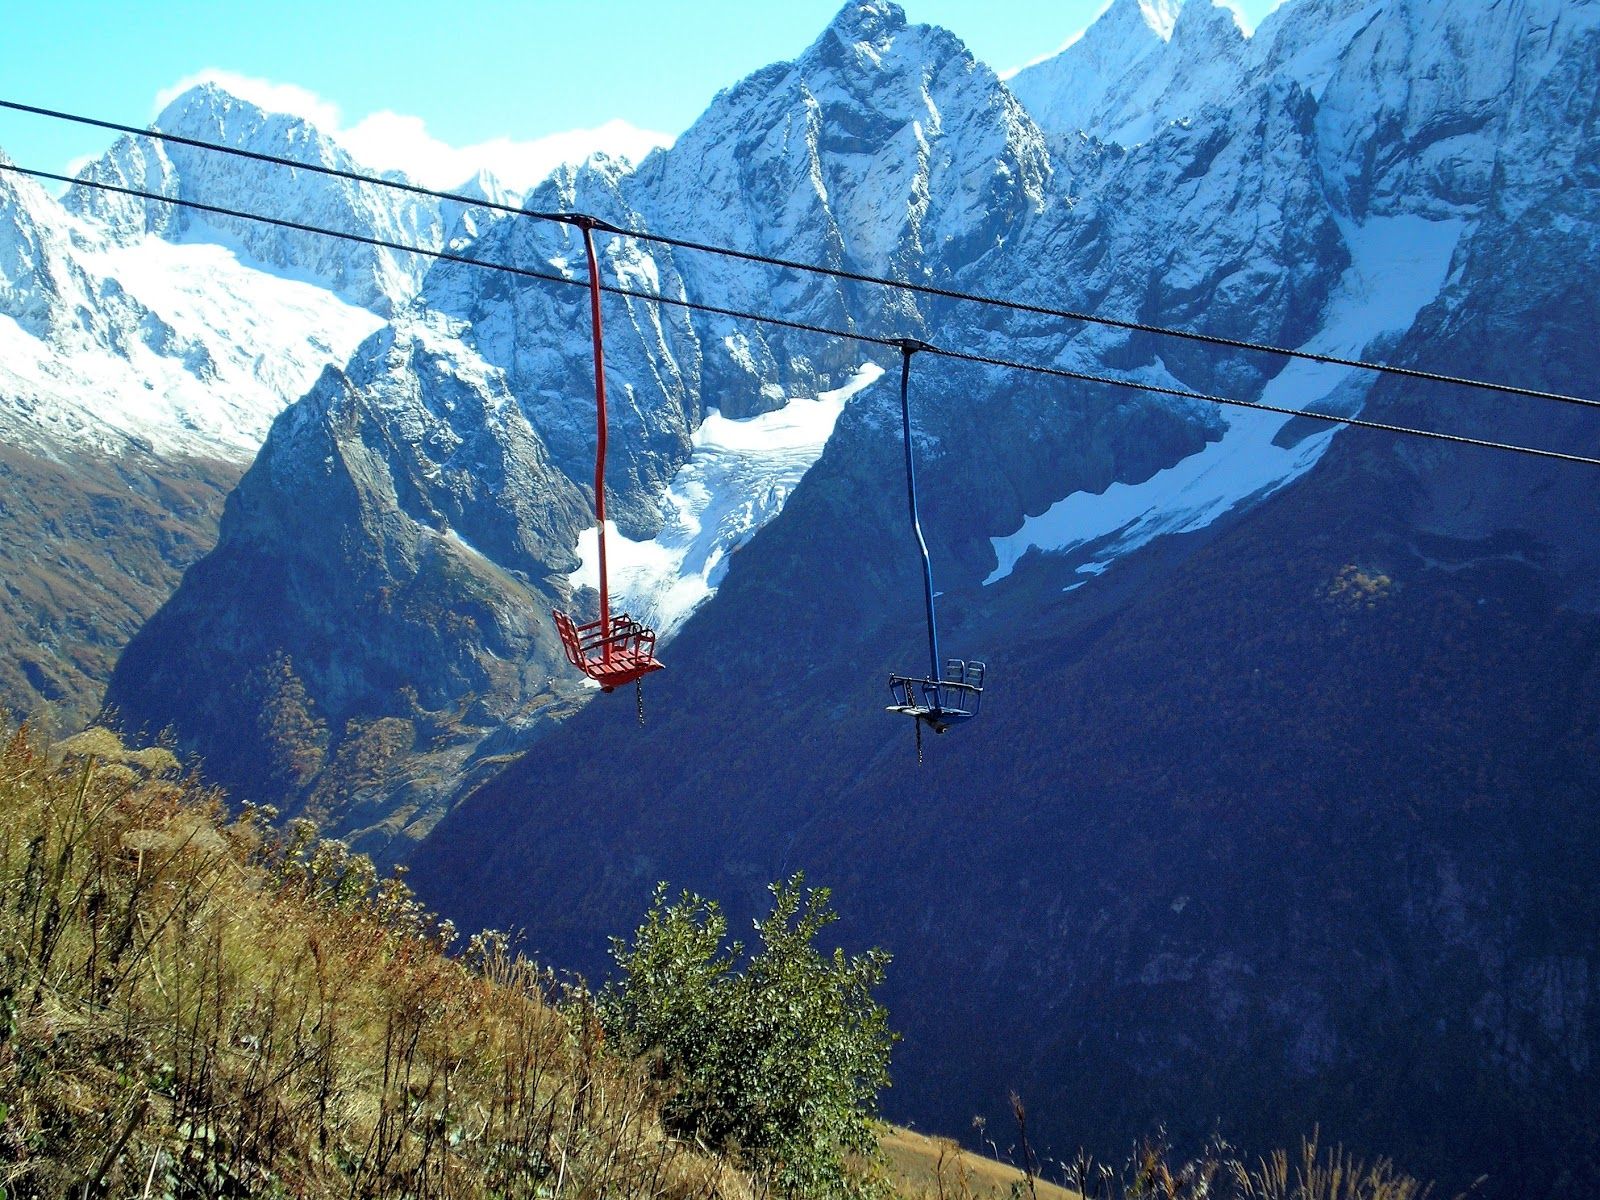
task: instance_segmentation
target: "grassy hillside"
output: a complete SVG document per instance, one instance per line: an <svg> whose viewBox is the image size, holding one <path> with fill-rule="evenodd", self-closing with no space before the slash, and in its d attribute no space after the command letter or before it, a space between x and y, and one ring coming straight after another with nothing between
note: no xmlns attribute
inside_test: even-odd
<svg viewBox="0 0 1600 1200"><path fill-rule="evenodd" d="M888 1127L882 1140L889 1176L898 1194L912 1200L931 1198L960 1198L964 1200L988 1200L1030 1195L1025 1173L996 1159L972 1154L950 1139L932 1137L897 1127ZM1079 1193L1036 1179L1033 1184L1038 1200L1081 1200Z"/></svg>
<svg viewBox="0 0 1600 1200"><path fill-rule="evenodd" d="M273 832L256 809L230 819L219 794L182 777L166 749L128 750L109 732L95 728L48 749L26 729L9 731L0 756L0 1162L0 1196L560 1196L743 1197L764 1191L730 1160L664 1134L659 1112L667 1094L647 1068L611 1052L587 993L509 955L498 936L474 938L457 958L446 956L455 932L423 912L400 880L379 881L367 861L317 837L308 821ZM1022 1186L1020 1172L921 1136L886 1128L884 1165L856 1164L900 1195L980 1199Z"/></svg>
<svg viewBox="0 0 1600 1200"><path fill-rule="evenodd" d="M1386 1158L1365 1162L1339 1146L1320 1147L1317 1134L1302 1139L1294 1153L1280 1150L1250 1162L1239 1157L1234 1148L1215 1138L1195 1157L1184 1159L1161 1137L1141 1141L1119 1168L1096 1160L1081 1150L1069 1161L1051 1164L1068 1184L1059 1186L1000 1159L973 1154L947 1138L929 1137L893 1126L885 1128L881 1147L894 1193L909 1200L1254 1200L1429 1200L1434 1190L1399 1170ZM1013 1145L1010 1151L1035 1163L1032 1151Z"/></svg>
<svg viewBox="0 0 1600 1200"><path fill-rule="evenodd" d="M378 883L367 863L297 824L282 836L266 834L253 813L228 821L216 797L177 777L175 760L164 750L127 751L103 730L91 730L48 753L24 731L11 736L0 756L0 1180L6 1196L743 1196L751 1186L729 1163L663 1136L655 1114L659 1097L642 1069L609 1053L586 997L569 991L563 1009L550 1003L561 989L492 939L478 939L458 961L442 953L454 934L425 916L399 882Z"/></svg>

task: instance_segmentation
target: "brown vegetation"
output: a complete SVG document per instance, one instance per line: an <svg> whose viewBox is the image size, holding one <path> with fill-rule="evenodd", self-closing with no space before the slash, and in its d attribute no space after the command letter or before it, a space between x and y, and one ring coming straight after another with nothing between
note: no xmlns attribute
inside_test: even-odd
<svg viewBox="0 0 1600 1200"><path fill-rule="evenodd" d="M104 730L91 730L49 753L23 729L11 736L0 758L0 1177L8 1195L739 1196L750 1186L730 1165L664 1136L656 1116L659 1097L642 1070L608 1052L586 996L569 990L564 1010L551 1002L554 983L491 936L475 939L461 962L442 953L454 932L423 914L400 880L378 881L369 863L297 822L283 836L266 832L253 811L228 822L215 796L177 777L177 763L163 749L129 752Z"/></svg>
<svg viewBox="0 0 1600 1200"><path fill-rule="evenodd" d="M224 497L240 476L239 465L214 460L158 458L134 448L112 459L66 449L53 459L12 444L0 447L0 623L0 706L34 713L48 705L64 728L80 728L96 711L120 649L172 592L185 568L212 547Z"/></svg>

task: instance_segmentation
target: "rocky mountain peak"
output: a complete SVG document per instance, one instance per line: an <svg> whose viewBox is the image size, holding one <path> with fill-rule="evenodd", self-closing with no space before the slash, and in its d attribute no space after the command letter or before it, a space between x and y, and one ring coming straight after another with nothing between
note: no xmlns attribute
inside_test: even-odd
<svg viewBox="0 0 1600 1200"><path fill-rule="evenodd" d="M197 85L180 94L161 111L153 125L163 131L235 147L287 155L349 170L350 156L325 133L300 115L270 111L209 81Z"/></svg>
<svg viewBox="0 0 1600 1200"><path fill-rule="evenodd" d="M974 199L998 173L1010 181L989 215L1001 223L1012 220L1039 198L1049 167L1042 140L988 67L978 63L957 36L937 27L909 24L898 5L876 1L847 5L820 39L795 61L765 69L720 95L674 148L639 173L651 191L649 209L697 211L696 222L725 226L704 231L725 242L785 247L797 258L841 256L880 271L911 250L919 260L930 242L922 235L950 192L926 186L936 173L961 181L960 221L974 215ZM712 217L698 200L708 188L728 200ZM914 229L884 223L882 214L904 212ZM971 231L940 229L939 237L959 242ZM838 235L818 237L818 225Z"/></svg>
<svg viewBox="0 0 1600 1200"><path fill-rule="evenodd" d="M69 244L58 209L35 180L9 172L0 172L0 312L18 322L20 328L36 337L49 337L72 322L72 315L52 299L63 290L71 292L75 300L81 297L73 273L66 262L66 250ZM0 150L0 164L12 161Z"/></svg>
<svg viewBox="0 0 1600 1200"><path fill-rule="evenodd" d="M124 137L80 175L86 181L106 182L174 199L213 204L249 195L252 209L330 228L355 230L388 240L437 250L444 242L447 215L438 202L378 186L283 168L197 147L142 137ZM64 203L75 214L97 220L125 243L150 233L173 240L219 241L241 247L260 267L314 277L353 303L384 313L413 298L425 264L416 256L326 239L255 222L199 213L156 200L143 200L78 186L69 190ZM211 83L201 83L173 100L161 114L155 127L178 135L354 172L364 168L325 132L298 115L270 112Z"/></svg>
<svg viewBox="0 0 1600 1200"><path fill-rule="evenodd" d="M1114 53L1118 50L1135 52L1155 41L1166 42L1170 40L1184 4L1182 0L1113 0L1073 45L1087 45L1102 54Z"/></svg>
<svg viewBox="0 0 1600 1200"><path fill-rule="evenodd" d="M853 0L843 6L827 28L823 38L832 38L849 45L880 43L908 26L903 8L889 0Z"/></svg>
<svg viewBox="0 0 1600 1200"><path fill-rule="evenodd" d="M452 190L461 195L491 203L511 205L521 203L522 193L506 184L491 170L484 167Z"/></svg>
<svg viewBox="0 0 1600 1200"><path fill-rule="evenodd" d="M1119 95L1135 88L1161 68L1177 18L1179 6L1170 0L1114 0L1101 16L1058 54L1019 72L1009 82L1010 89L1046 131L1067 134L1083 130L1109 140L1099 119Z"/></svg>
<svg viewBox="0 0 1600 1200"><path fill-rule="evenodd" d="M1177 22L1185 5L1183 0L1117 0L1112 8L1137 9L1138 18L1153 32L1163 40L1171 40Z"/></svg>
<svg viewBox="0 0 1600 1200"><path fill-rule="evenodd" d="M41 211L49 207L45 202L46 194L36 181L27 176L10 171L2 171L0 175L0 219L19 228L37 222ZM15 162L0 147L0 166L12 166Z"/></svg>
<svg viewBox="0 0 1600 1200"><path fill-rule="evenodd" d="M1237 12L1228 5L1211 0L1192 0L1179 8L1169 39L1173 52L1190 59L1200 53L1217 51L1238 52L1248 43L1248 35L1241 24Z"/></svg>

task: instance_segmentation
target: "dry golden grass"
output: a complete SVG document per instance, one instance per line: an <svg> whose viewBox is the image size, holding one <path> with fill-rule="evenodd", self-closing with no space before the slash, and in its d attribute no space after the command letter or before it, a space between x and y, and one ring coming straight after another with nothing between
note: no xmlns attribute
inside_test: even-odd
<svg viewBox="0 0 1600 1200"><path fill-rule="evenodd" d="M886 1160L889 1179L897 1194L907 1200L1001 1200L1018 1195L1028 1200L1081 1200L1077 1193L1037 1179L1031 1191L1023 1173L1010 1165L966 1151L949 1139L929 1137L900 1127L886 1127L881 1143Z"/></svg>
<svg viewBox="0 0 1600 1200"><path fill-rule="evenodd" d="M664 1136L657 1115L660 1096L642 1069L609 1053L586 994L561 988L494 938L478 939L459 961L443 953L453 934L426 915L399 881L379 882L369 864L299 824L280 837L250 818L229 822L216 796L181 778L165 750L128 751L101 729L48 751L22 729L0 748L0 1184L6 1196L298 1196L743 1198L753 1189L728 1163Z"/></svg>

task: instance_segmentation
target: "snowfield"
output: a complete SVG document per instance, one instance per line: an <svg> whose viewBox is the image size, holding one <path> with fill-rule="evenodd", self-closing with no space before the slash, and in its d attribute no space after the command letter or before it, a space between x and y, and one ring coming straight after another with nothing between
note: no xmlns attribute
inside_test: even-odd
<svg viewBox="0 0 1600 1200"><path fill-rule="evenodd" d="M377 314L350 304L320 284L265 268L224 243L175 243L151 236L122 245L100 236L94 226L64 218L79 234L69 242L73 274L85 289L85 297L63 296L64 304L78 300L76 319L49 338L34 336L10 315L0 314L0 389L8 399L0 414L9 435L26 444L55 440L116 455L134 444L159 453L208 455L245 463L255 454L276 414L307 391L326 367L344 363L359 343L384 323ZM82 307L92 296L111 299L91 314Z"/></svg>

